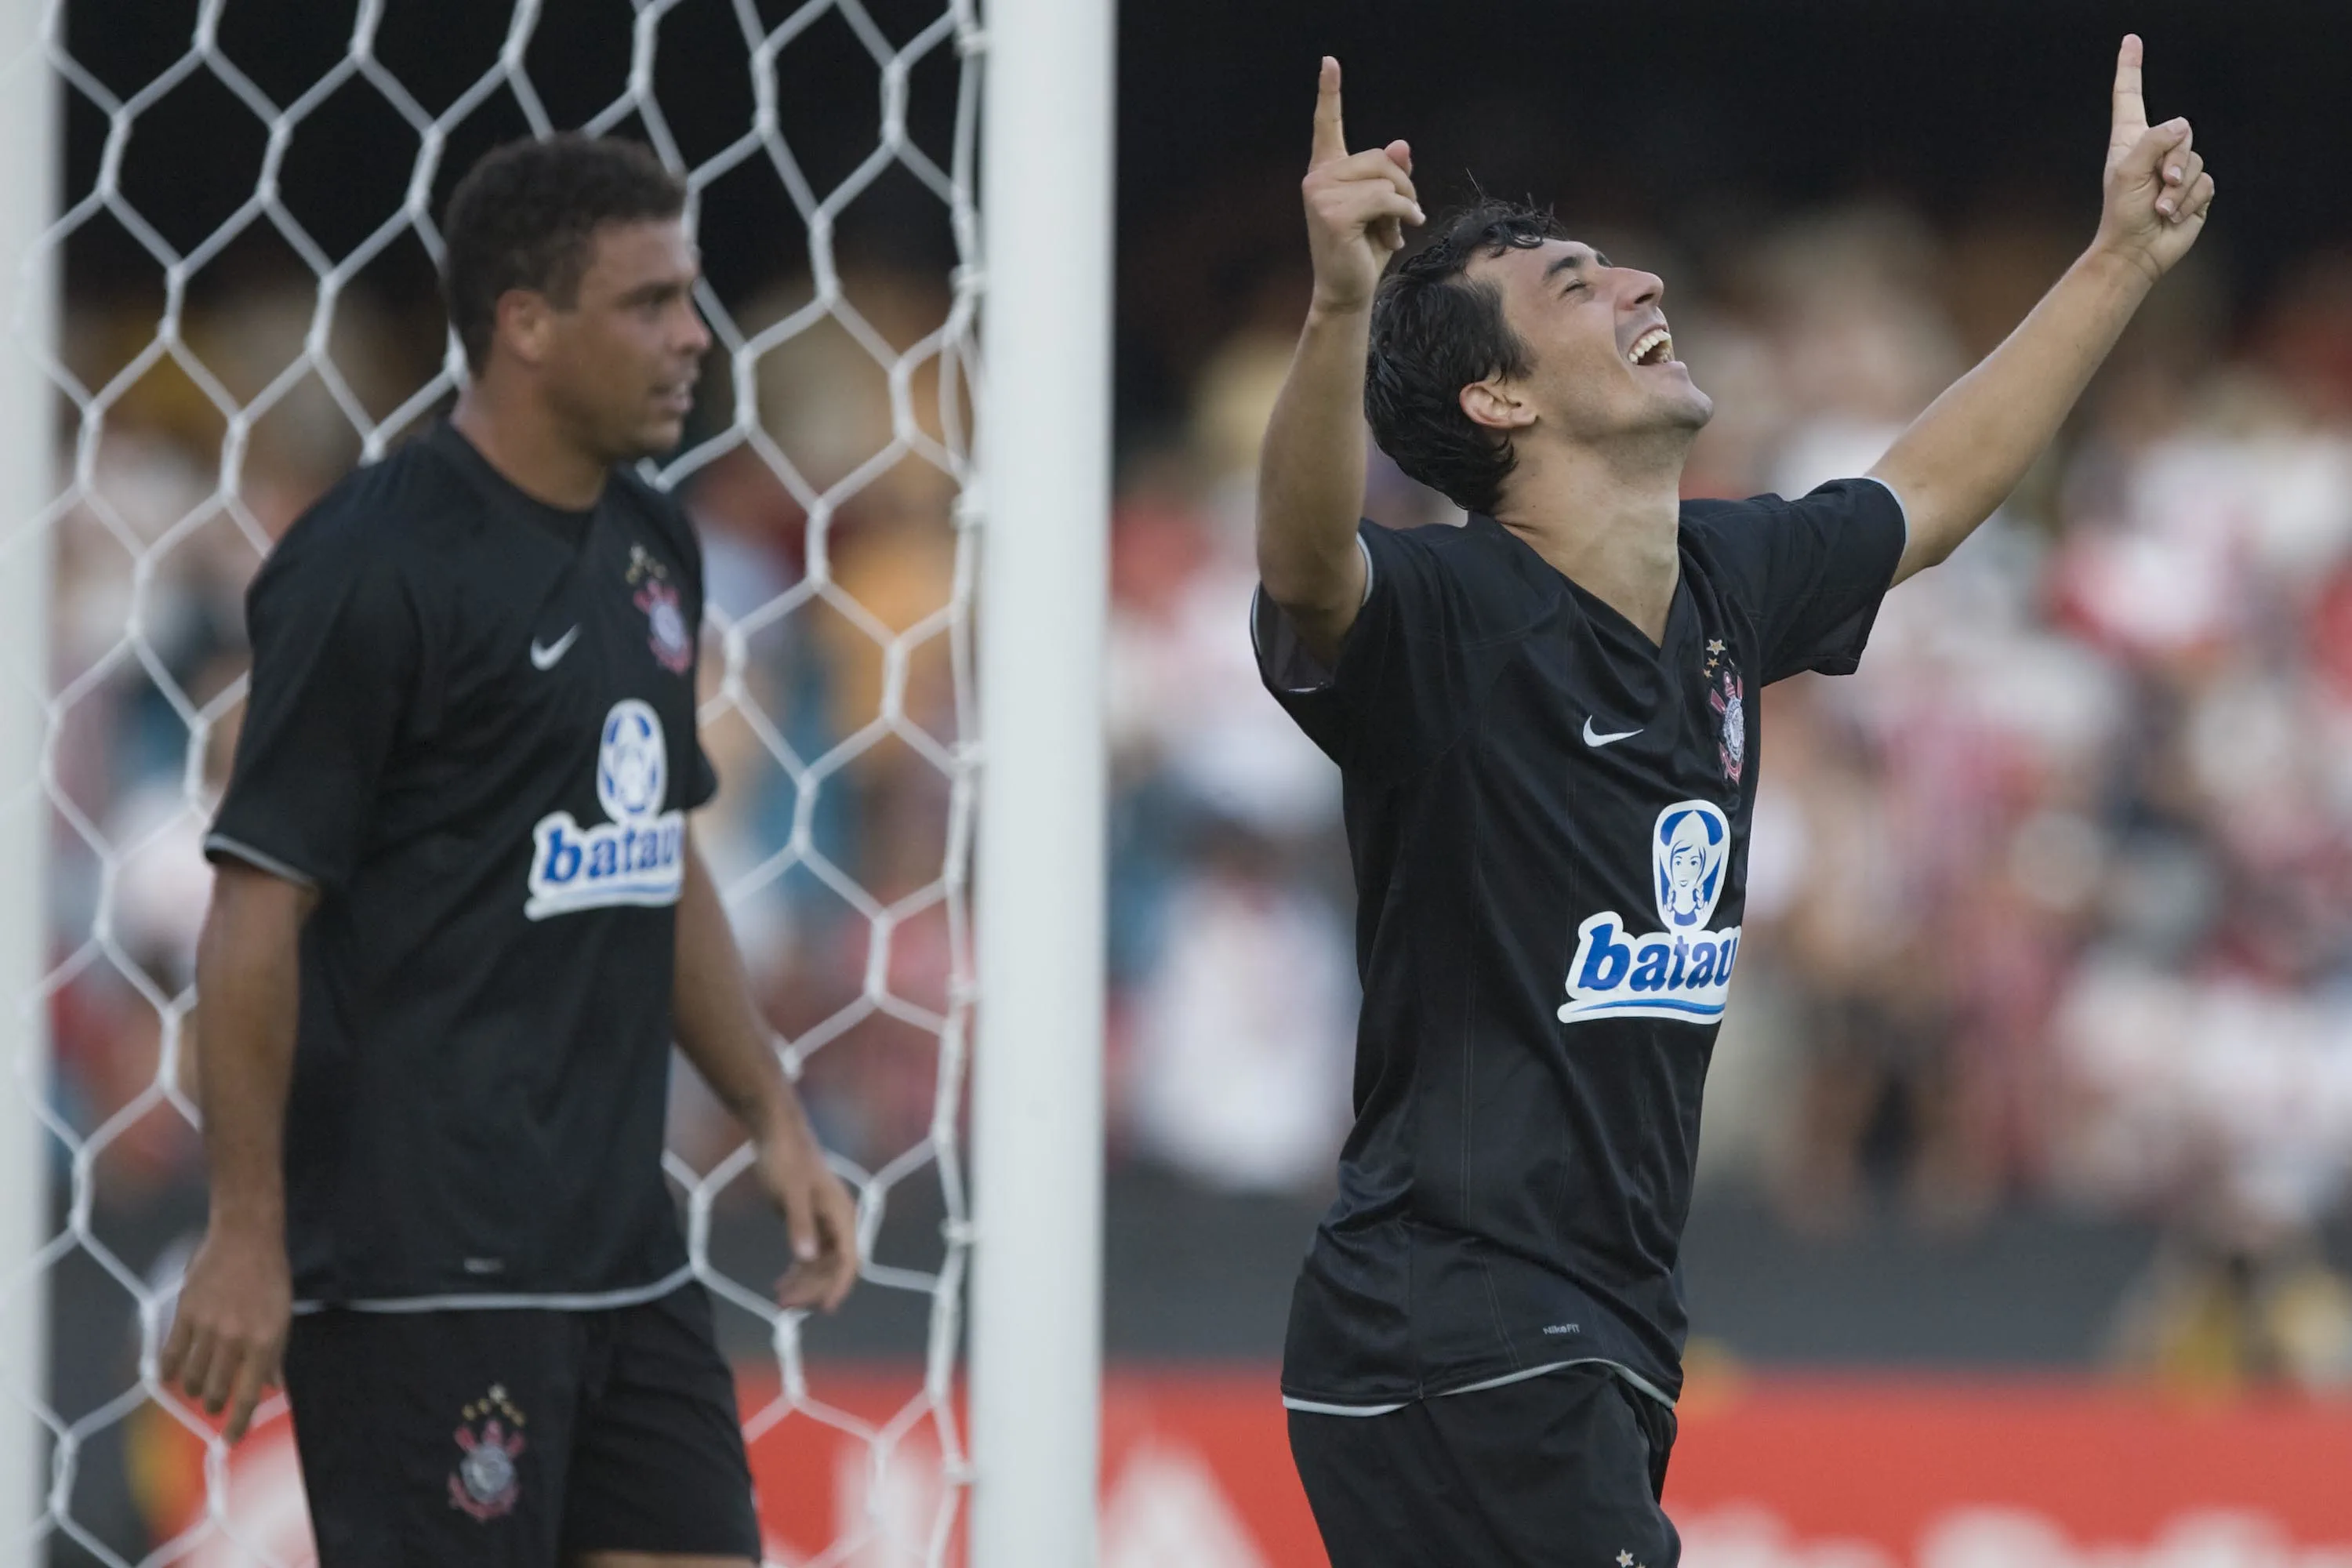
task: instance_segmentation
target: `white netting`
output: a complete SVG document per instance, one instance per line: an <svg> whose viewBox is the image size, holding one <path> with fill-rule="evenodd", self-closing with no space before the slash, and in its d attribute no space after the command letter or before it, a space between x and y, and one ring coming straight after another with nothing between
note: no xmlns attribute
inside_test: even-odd
<svg viewBox="0 0 2352 1568"><path fill-rule="evenodd" d="M11 1561L305 1563L281 1401L236 1455L152 1374L170 1289L203 1215L188 1059L193 941L208 879L197 854L244 695L237 596L275 535L337 471L412 435L451 395L463 365L429 293L438 211L455 177L491 143L569 124L643 138L689 181L709 278L698 297L717 340L686 447L662 471L698 516L709 557L704 731L725 787L700 826L812 1112L857 1194L870 1264L842 1320L805 1322L772 1306L781 1227L754 1200L748 1150L695 1083L679 1081L668 1170L688 1199L694 1258L758 1395L744 1404L777 1561L831 1565L941 1563L952 1553L965 1473L954 1401L967 1229L959 1156L969 971L964 891L972 792L967 640L974 536L962 527L976 290L973 150L980 59L973 0L592 0L282 5L51 0L37 46L64 98L68 177L41 258L62 276L62 330L31 266L16 323L57 393L62 426L54 505L0 533L12 571L47 558L53 580L38 782L49 820L51 944L37 996L56 1044L39 1114L52 1137L53 1238L12 1292L50 1303L50 1386L30 1391L53 1457L38 1547Z"/></svg>

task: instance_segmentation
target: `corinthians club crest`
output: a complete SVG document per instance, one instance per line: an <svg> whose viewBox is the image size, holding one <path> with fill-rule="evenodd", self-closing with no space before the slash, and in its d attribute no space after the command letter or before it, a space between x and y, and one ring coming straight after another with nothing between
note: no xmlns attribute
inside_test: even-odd
<svg viewBox="0 0 2352 1568"><path fill-rule="evenodd" d="M1743 683L1735 670L1726 667L1720 670L1716 684L1709 693L1709 706L1718 717L1719 755L1727 780L1736 785L1740 782L1745 762L1746 728Z"/></svg>
<svg viewBox="0 0 2352 1568"><path fill-rule="evenodd" d="M633 544L626 582L638 589L632 602L648 616L650 647L659 663L673 673L685 674L691 665L695 649L692 629L687 626L678 593L667 580L667 568L641 545Z"/></svg>
<svg viewBox="0 0 2352 1568"><path fill-rule="evenodd" d="M634 598L637 606L646 612L649 619L650 645L656 657L664 668L677 675L686 673L691 663L694 648L676 590L665 583L647 584Z"/></svg>
<svg viewBox="0 0 2352 1568"><path fill-rule="evenodd" d="M454 1437L462 1456L447 1480L450 1505L486 1523L511 1512L520 1498L520 1476L516 1461L526 1447L520 1429L525 1424L524 1415L510 1403L502 1386L493 1385L482 1399L466 1406Z"/></svg>

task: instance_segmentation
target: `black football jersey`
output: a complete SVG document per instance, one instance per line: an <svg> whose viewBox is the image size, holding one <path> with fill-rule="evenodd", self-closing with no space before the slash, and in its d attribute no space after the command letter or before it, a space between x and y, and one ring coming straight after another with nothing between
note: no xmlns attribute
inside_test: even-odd
<svg viewBox="0 0 2352 1568"><path fill-rule="evenodd" d="M1676 1260L1694 1176L1702 1091L1719 1021L1740 963L1748 844L1759 773L1759 689L1801 670L1853 670L1906 539L1900 503L1877 481L1846 479L1798 499L1685 502L1679 525L1680 574L1660 646L1490 518L1402 532L1362 526L1370 583L1334 668L1322 669L1262 594L1254 627L1263 679L1300 726L1339 766L1359 904L1356 950L1363 993L1354 1079L1355 1122L1342 1152L1338 1199L1318 1229L1294 1295L1282 1386L1293 1408L1364 1413L1587 1361L1609 1362L1663 1400L1677 1395L1686 1321Z"/></svg>
<svg viewBox="0 0 2352 1568"><path fill-rule="evenodd" d="M674 916L687 850L685 814L711 797L717 784L696 739L696 678L703 587L697 539L676 504L633 474L616 468L590 512L549 508L510 485L452 427L446 426L352 475L294 524L262 567L247 595L253 680L230 783L205 848L317 889L320 899L300 938L298 1040L285 1137L289 1246L303 1306L614 1305L662 1293L686 1278L687 1250L661 1170L672 1014Z"/></svg>

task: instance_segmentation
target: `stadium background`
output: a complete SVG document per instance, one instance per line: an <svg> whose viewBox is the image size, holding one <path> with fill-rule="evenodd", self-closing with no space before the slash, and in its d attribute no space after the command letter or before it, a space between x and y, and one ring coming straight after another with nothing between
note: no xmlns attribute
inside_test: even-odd
<svg viewBox="0 0 2352 1568"><path fill-rule="evenodd" d="M1244 630L1254 448L1306 296L1296 195L1316 55L1345 58L1351 137L1412 139L1425 195L1534 195L1617 258L1664 274L1680 349L1719 406L1690 467L1691 494L1788 491L1868 465L1895 429L2011 325L2090 233L2114 41L2128 26L2147 37L2151 112L2191 114L2221 191L2210 233L2152 300L2054 451L1979 539L1889 601L1862 674L1770 693L1745 979L1718 1053L1686 1261L1698 1335L1685 1442L1669 1499L1694 1534L1691 1565L2086 1563L2312 1563L2352 1555L2352 130L2337 99L2352 11L2307 4L1738 3L1407 5L1130 5L1120 44L1118 495L1113 542L1112 1162L1108 1243L1109 1556L1130 1564L1306 1562L1269 1386L1288 1288L1342 1132L1352 992L1335 776L1255 687ZM195 86L144 121L125 188L159 229L197 234L243 196L261 135ZM946 491L907 468L859 496L836 522L835 571L899 626L944 598ZM299 346L311 280L260 242L233 249L190 292L187 334L226 383L249 394ZM950 249L937 203L887 184L843 223L843 267L862 309L899 344L938 324ZM785 878L738 912L776 1022L795 1030L855 994L864 951L822 886ZM210 487L220 421L166 372L121 405L100 479L126 517L175 518ZM177 720L139 678L109 688L69 758L85 810L126 834L179 805ZM870 363L819 334L763 367L772 435L820 472L845 473L888 437ZM184 1125L152 1116L106 1148L104 1233L134 1268L166 1269L202 1223L198 1147ZM379 415L438 363L442 343L424 254L407 245L363 273L340 319L335 361ZM75 1126L98 1125L152 1078L154 1013L101 967L57 996L58 1097ZM132 1420L86 1452L76 1512L131 1560L183 1521L202 1481L168 1424ZM936 865L937 777L878 751L824 798L820 838L870 889ZM686 491L709 546L714 601L766 599L801 571L801 516L756 464L721 461ZM904 1145L929 1116L929 1065L879 1022L805 1085L827 1141L868 1161ZM90 380L152 331L159 292L129 233L101 222L67 247L65 354ZM812 616L761 653L774 710L813 752L876 705L872 644ZM200 700L236 674L245 553L226 538L170 556L164 659ZM870 143L872 78L819 31L782 62L797 152L845 167ZM57 1271L54 1402L70 1418L118 1388L136 1342L103 1278ZM274 531L357 453L332 407L296 399L257 431L247 490ZM157 973L184 975L205 886L191 832L125 867L117 920ZM364 172L398 151L396 123L355 94L297 144L289 191L365 232ZM730 296L804 297L797 226L745 189L705 208L709 269ZM73 52L118 87L149 79L184 47L194 5L77 0ZM224 41L257 79L307 80L341 47L347 8L239 0ZM504 26L488 8L415 0L388 8L384 50L406 80L478 71ZM718 6L686 4L665 23L664 93L684 136L725 116ZM887 1392L920 1314L870 1290L810 1343ZM77 669L120 627L116 579L68 543L54 603L57 668ZM746 865L774 837L789 795L746 757L703 831ZM554 5L531 63L557 120L615 64L563 47L567 11L610 20L625 6ZM762 1471L816 1517L852 1500L830 1454L776 1448ZM719 1214L716 1249L754 1271L776 1260L774 1228L748 1207ZM1443 503L1377 468L1370 511L1391 524L1442 518ZM61 831L57 927L87 928L95 879ZM708 1097L682 1082L673 1119L688 1156L729 1136ZM86 184L103 124L69 108L67 156ZM517 127L470 121L446 170Z"/></svg>

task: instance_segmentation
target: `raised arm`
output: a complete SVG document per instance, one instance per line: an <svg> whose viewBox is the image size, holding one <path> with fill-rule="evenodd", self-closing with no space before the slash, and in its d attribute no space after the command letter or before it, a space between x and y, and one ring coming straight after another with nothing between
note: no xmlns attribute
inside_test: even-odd
<svg viewBox="0 0 2352 1568"><path fill-rule="evenodd" d="M297 1035L299 930L317 900L316 890L233 861L220 865L198 949L197 1077L209 1183L209 1215L204 1237L186 1271L172 1327L157 1363L160 1382L175 1383L215 1415L227 1410L226 1435L232 1443L242 1436L264 1389L278 1380L291 1308L281 1151Z"/></svg>
<svg viewBox="0 0 2352 1568"><path fill-rule="evenodd" d="M1870 472L1891 486L1904 501L1911 532L1895 580L1940 562L2004 500L2052 438L2154 283L2186 254L2203 229L2214 189L2185 118L2149 127L2141 89L2141 40L2127 35L2119 51L2101 223L2093 244L2002 344L1923 413Z"/></svg>
<svg viewBox="0 0 2352 1568"><path fill-rule="evenodd" d="M1388 258L1403 246L1402 226L1423 221L1410 175L1411 153L1403 141L1350 155L1344 149L1339 63L1322 60L1310 167L1302 186L1315 279L1313 299L1290 371L1271 416L1261 458L1256 529L1258 566L1265 592L1291 618L1307 647L1328 662L1334 658L1364 595L1364 565L1354 538L1362 506L1367 445L1362 409L1372 296Z"/></svg>
<svg viewBox="0 0 2352 1568"><path fill-rule="evenodd" d="M856 1281L859 1261L854 1207L839 1179L828 1169L796 1094L782 1072L760 1015L722 903L698 847L689 841L675 930L674 1025L677 1044L714 1091L752 1134L761 1180L786 1219L795 1262L781 1285L780 1299L784 1306L836 1309Z"/></svg>

